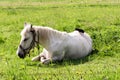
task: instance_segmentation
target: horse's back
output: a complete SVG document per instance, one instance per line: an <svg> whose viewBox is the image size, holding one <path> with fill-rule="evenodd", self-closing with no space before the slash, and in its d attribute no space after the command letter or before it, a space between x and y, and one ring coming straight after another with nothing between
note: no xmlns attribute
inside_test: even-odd
<svg viewBox="0 0 120 80"><path fill-rule="evenodd" d="M69 36L67 42L66 49L66 53L65 57L68 58L74 59L83 57L87 55L91 52L92 48L92 41L90 37L87 33L80 33L77 31L73 31L75 32L69 33Z"/></svg>

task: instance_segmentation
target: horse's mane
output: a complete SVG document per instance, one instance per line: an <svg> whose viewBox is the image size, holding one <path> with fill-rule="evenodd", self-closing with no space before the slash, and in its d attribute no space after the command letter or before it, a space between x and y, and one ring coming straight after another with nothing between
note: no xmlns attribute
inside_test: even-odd
<svg viewBox="0 0 120 80"><path fill-rule="evenodd" d="M57 30L47 27L43 27L39 26L41 27L34 26L35 30L37 31L37 35L39 35L40 40L45 41L47 40L48 41L51 39L55 39L53 38L58 39L63 38L63 36L67 33L65 32L61 32Z"/></svg>

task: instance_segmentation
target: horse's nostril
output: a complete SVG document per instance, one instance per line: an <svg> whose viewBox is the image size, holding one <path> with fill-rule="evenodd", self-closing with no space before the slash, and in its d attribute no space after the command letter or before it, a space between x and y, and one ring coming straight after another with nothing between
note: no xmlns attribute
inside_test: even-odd
<svg viewBox="0 0 120 80"><path fill-rule="evenodd" d="M24 54L18 53L18 55L20 58L24 58L25 57Z"/></svg>

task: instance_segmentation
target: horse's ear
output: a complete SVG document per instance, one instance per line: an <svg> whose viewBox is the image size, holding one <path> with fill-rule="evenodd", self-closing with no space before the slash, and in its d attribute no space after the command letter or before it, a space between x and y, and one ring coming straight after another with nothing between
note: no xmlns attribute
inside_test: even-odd
<svg viewBox="0 0 120 80"><path fill-rule="evenodd" d="M31 23L30 26L31 30L33 27L33 25Z"/></svg>
<svg viewBox="0 0 120 80"><path fill-rule="evenodd" d="M33 25L31 23L30 27L30 31L33 32L34 32Z"/></svg>
<svg viewBox="0 0 120 80"><path fill-rule="evenodd" d="M24 28L32 25L30 24L25 22L24 24Z"/></svg>
<svg viewBox="0 0 120 80"><path fill-rule="evenodd" d="M27 24L25 21L24 25L24 29L27 25Z"/></svg>
<svg viewBox="0 0 120 80"><path fill-rule="evenodd" d="M24 28L29 26L31 30L32 28L32 24L26 23L25 21L24 26Z"/></svg>

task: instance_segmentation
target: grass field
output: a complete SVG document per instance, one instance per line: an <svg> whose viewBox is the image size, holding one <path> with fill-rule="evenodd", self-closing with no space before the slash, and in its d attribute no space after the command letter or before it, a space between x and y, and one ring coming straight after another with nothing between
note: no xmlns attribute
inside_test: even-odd
<svg viewBox="0 0 120 80"><path fill-rule="evenodd" d="M120 1L118 0L0 0L0 80L120 80ZM37 25L48 26L61 31L65 31L69 32L73 31L76 27L84 29L84 30L90 34L93 40L93 46L94 50L93 54L88 56L83 59L75 60L65 60L62 62L52 63L48 65L44 65L39 62L31 62L32 57L36 55L38 55L37 50L36 48L34 52L31 52L31 56L30 57L26 57L24 60L19 58L16 54L17 46L19 45L20 39L20 33L23 28L23 26L24 22L28 22L34 24L32 25Z"/></svg>

